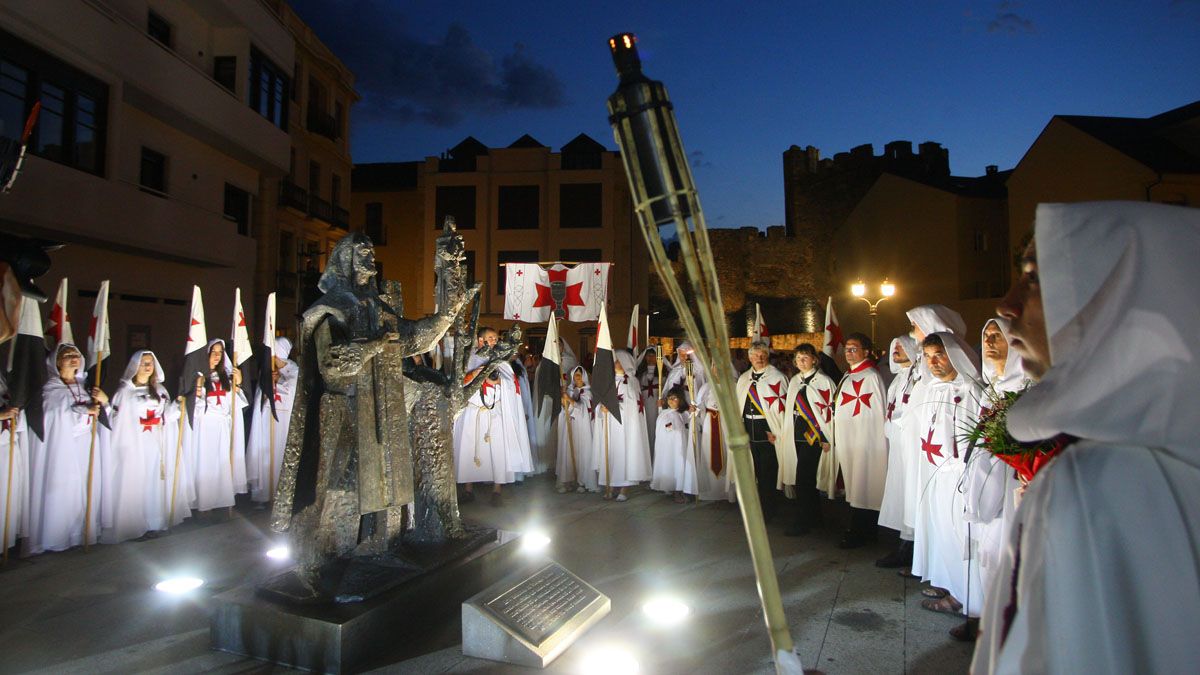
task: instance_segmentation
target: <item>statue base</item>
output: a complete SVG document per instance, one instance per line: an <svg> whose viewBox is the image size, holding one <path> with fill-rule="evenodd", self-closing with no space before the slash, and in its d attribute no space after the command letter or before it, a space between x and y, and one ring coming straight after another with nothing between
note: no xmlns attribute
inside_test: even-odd
<svg viewBox="0 0 1200 675"><path fill-rule="evenodd" d="M334 673L355 672L410 658L460 643L461 639L460 609L463 601L511 573L521 562L516 534L491 530L474 530L468 539L449 542L443 546L406 546L399 558L379 556L349 561L342 572L336 602L316 602L291 571L279 574L257 587L248 583L217 596L215 611L209 627L212 648L306 670Z"/></svg>

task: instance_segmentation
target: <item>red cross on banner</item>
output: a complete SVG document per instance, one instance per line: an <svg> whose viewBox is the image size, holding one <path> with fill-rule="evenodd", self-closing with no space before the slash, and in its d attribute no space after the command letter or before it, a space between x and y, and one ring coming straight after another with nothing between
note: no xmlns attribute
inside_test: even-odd
<svg viewBox="0 0 1200 675"><path fill-rule="evenodd" d="M556 312L568 312L570 306L582 307L587 306L582 296L583 283L579 282L574 284L566 285L568 272L566 268L547 270L548 279L551 285L535 284L537 296L533 308L547 307ZM565 285L565 295L561 305L553 298L552 285L556 283L561 283Z"/></svg>
<svg viewBox="0 0 1200 675"><path fill-rule="evenodd" d="M858 416L863 406L870 409L870 400L873 394L871 391L865 394L861 393L862 385L864 380L859 379L851 382L855 394L852 394L842 391L842 399L840 405L846 405L853 401L855 404L855 409L852 416Z"/></svg>
<svg viewBox="0 0 1200 675"><path fill-rule="evenodd" d="M932 444L932 438L934 431L932 427L928 431L927 437L922 440L922 446L921 450L926 453L928 462L936 466L937 464L932 457L944 457L940 451L942 444Z"/></svg>
<svg viewBox="0 0 1200 675"><path fill-rule="evenodd" d="M138 419L143 428L143 432L151 431L154 427L159 425L163 422L162 418L158 417L155 410L152 409L147 411L146 416Z"/></svg>

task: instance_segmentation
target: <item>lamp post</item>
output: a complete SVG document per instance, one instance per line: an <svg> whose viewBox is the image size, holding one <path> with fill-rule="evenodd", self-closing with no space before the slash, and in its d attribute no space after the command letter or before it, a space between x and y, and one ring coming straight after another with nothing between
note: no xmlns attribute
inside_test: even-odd
<svg viewBox="0 0 1200 675"><path fill-rule="evenodd" d="M895 286L885 277L884 281L880 285L880 291L881 297L873 301L866 297L866 285L860 278L856 283L852 284L851 290L853 295L867 303L868 305L871 324L871 341L874 346L876 339L876 321L878 305L895 294L896 290Z"/></svg>

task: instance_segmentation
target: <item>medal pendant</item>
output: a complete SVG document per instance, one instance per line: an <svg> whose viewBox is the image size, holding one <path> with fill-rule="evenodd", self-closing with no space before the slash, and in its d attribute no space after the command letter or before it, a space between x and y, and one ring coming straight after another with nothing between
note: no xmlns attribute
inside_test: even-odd
<svg viewBox="0 0 1200 675"><path fill-rule="evenodd" d="M485 434L484 439L485 443L490 443L491 440L490 435L491 434Z"/></svg>
<svg viewBox="0 0 1200 675"><path fill-rule="evenodd" d="M474 463L477 468L480 467L481 467L481 462L478 458L474 458Z"/></svg>

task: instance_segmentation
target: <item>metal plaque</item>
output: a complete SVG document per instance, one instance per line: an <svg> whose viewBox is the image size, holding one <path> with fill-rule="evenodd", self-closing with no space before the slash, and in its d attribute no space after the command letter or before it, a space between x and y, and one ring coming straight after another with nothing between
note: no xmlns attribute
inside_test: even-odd
<svg viewBox="0 0 1200 675"><path fill-rule="evenodd" d="M515 632L532 644L539 645L578 612L600 596L599 592L556 563L550 563L497 598L485 603L484 607Z"/></svg>

